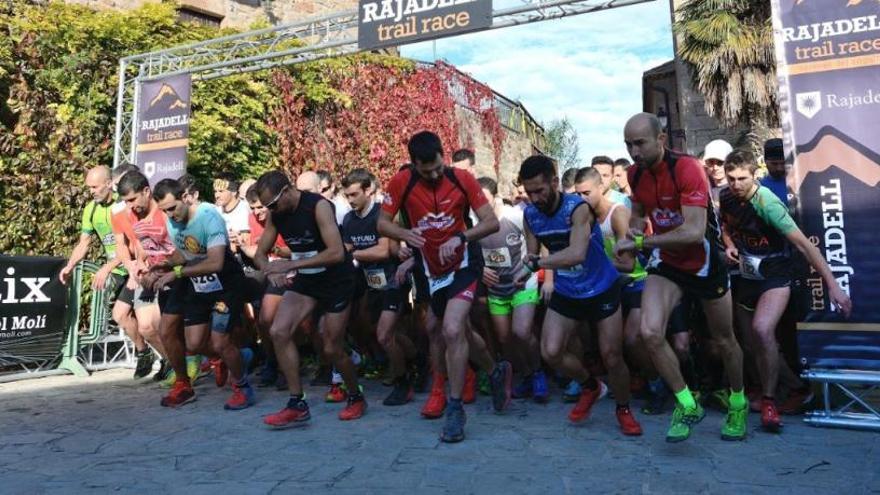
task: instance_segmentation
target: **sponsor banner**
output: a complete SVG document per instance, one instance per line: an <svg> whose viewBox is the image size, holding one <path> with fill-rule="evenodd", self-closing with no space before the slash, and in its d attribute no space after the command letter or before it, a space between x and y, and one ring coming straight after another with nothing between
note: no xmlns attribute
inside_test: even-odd
<svg viewBox="0 0 880 495"><path fill-rule="evenodd" d="M68 289L58 281L58 274L66 262L64 258L11 256L0 255L0 331L0 367L7 367L22 363L37 363L50 360L60 355L66 328L66 312L68 300Z"/></svg>
<svg viewBox="0 0 880 495"><path fill-rule="evenodd" d="M827 287L814 270L806 280L810 296L805 324L800 324L802 347L819 362L836 338L838 343L860 342L880 336L864 329L864 325L880 322L880 284L880 258L877 254L876 220L880 214L880 141L876 137L880 122L880 2L863 0L773 0L773 21L780 89L780 103L786 153L794 162L788 183L798 206L799 222L806 235L826 258L836 279L853 300L853 316L844 321L827 299ZM847 361L847 351L837 347L833 361L838 366L864 362L864 354ZM821 343L803 341L814 337Z"/></svg>
<svg viewBox="0 0 880 495"><path fill-rule="evenodd" d="M152 185L165 178L177 179L186 172L187 152L191 107L190 103L191 89L191 75L185 74L140 84L138 104L136 163Z"/></svg>
<svg viewBox="0 0 880 495"><path fill-rule="evenodd" d="M434 39L489 28L492 23L492 0L360 0L359 5L358 42L360 50L368 50Z"/></svg>

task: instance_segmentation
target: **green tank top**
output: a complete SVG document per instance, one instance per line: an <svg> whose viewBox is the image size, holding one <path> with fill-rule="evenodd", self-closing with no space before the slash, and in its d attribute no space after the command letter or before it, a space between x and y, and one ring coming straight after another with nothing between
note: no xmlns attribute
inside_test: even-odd
<svg viewBox="0 0 880 495"><path fill-rule="evenodd" d="M116 248L115 237L112 230L111 219L115 202L115 197L113 202L105 205L97 203L93 200L88 203L83 211L81 226L81 233L88 235L97 235L104 249L107 260L114 258ZM112 271L114 273L125 276L127 272L124 267L120 265Z"/></svg>

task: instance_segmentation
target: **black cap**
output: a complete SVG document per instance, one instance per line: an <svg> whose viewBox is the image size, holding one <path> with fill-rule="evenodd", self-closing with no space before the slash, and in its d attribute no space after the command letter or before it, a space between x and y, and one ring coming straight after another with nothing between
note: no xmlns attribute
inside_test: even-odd
<svg viewBox="0 0 880 495"><path fill-rule="evenodd" d="M773 138L766 141L764 145L764 156L765 160L784 160L785 156L782 138Z"/></svg>

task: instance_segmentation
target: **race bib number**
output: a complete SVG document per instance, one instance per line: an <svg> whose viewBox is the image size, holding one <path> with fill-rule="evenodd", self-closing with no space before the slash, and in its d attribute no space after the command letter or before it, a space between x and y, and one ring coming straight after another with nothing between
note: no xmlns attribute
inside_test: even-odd
<svg viewBox="0 0 880 495"><path fill-rule="evenodd" d="M311 258L317 255L319 253L316 251L311 251L307 252L293 252L291 255L291 259L294 260L306 259ZM303 268L296 270L301 274L315 274L323 272L327 269L323 267L315 267L313 268Z"/></svg>
<svg viewBox="0 0 880 495"><path fill-rule="evenodd" d="M482 249L485 266L496 268L509 268L513 265L509 248L505 247L495 249Z"/></svg>
<svg viewBox="0 0 880 495"><path fill-rule="evenodd" d="M365 271L365 275L367 284L370 288L375 289L384 289L388 286L386 275L384 269L371 269Z"/></svg>
<svg viewBox="0 0 880 495"><path fill-rule="evenodd" d="M763 280L764 278L760 271L760 266L763 258L755 256L740 254L740 266L741 276L746 279L753 280Z"/></svg>
<svg viewBox="0 0 880 495"><path fill-rule="evenodd" d="M428 277L429 286L429 290L432 295L437 291L446 287L450 285L453 281L455 272L450 273L439 277Z"/></svg>
<svg viewBox="0 0 880 495"><path fill-rule="evenodd" d="M219 279L219 276L215 273L211 273L213 274L190 277L192 283L195 291L198 293L211 293L223 290L223 287Z"/></svg>

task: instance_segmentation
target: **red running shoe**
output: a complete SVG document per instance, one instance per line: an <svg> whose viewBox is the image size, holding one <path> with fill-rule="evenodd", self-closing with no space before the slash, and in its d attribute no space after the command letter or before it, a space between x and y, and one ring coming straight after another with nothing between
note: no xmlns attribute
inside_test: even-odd
<svg viewBox="0 0 880 495"><path fill-rule="evenodd" d="M465 381L461 399L464 404L470 404L475 402L477 389L477 377L475 372L474 372L469 365L466 370Z"/></svg>
<svg viewBox="0 0 880 495"><path fill-rule="evenodd" d="M174 384L172 388L166 396L162 398L160 403L164 407L171 407L176 408L193 401L196 399L194 391L190 383L182 380L177 380Z"/></svg>
<svg viewBox="0 0 880 495"><path fill-rule="evenodd" d="M210 366L214 373L215 383L217 387L222 387L226 384L228 377L228 369L225 363L219 358L210 359Z"/></svg>
<svg viewBox="0 0 880 495"><path fill-rule="evenodd" d="M583 387L579 400L569 414L569 420L575 423L581 422L585 420L589 417L593 404L600 398L601 392L601 386L597 381L597 386L594 390L590 390L585 387Z"/></svg>
<svg viewBox="0 0 880 495"><path fill-rule="evenodd" d="M347 397L347 392L342 388L341 384L332 384L328 392L325 397L325 401L329 403L337 403L345 401Z"/></svg>
<svg viewBox="0 0 880 495"><path fill-rule="evenodd" d="M357 419L363 416L367 407L366 399L362 396L357 398L349 397L347 406L339 413L339 419L345 421Z"/></svg>
<svg viewBox="0 0 880 495"><path fill-rule="evenodd" d="M443 416L446 407L445 380L443 375L438 373L434 373L432 388L425 404L421 411L421 415L428 419L437 419Z"/></svg>
<svg viewBox="0 0 880 495"><path fill-rule="evenodd" d="M232 386L233 392L232 396L227 401L224 406L225 409L230 410L239 410L247 408L255 404L256 400L253 388L249 385L243 388L233 384Z"/></svg>
<svg viewBox="0 0 880 495"><path fill-rule="evenodd" d="M798 415L803 413L807 407L813 400L814 396L810 388L807 387L801 390L791 390L786 399L779 407L779 412L785 415Z"/></svg>
<svg viewBox="0 0 880 495"><path fill-rule="evenodd" d="M761 421L763 429L769 432L778 433L782 427L782 423L774 401L775 400L764 398L761 403Z"/></svg>
<svg viewBox="0 0 880 495"><path fill-rule="evenodd" d="M635 418L628 406L624 407L620 407L616 408L616 416L623 434L629 436L638 436L642 435L642 428Z"/></svg>
<svg viewBox="0 0 880 495"><path fill-rule="evenodd" d="M274 429L283 429L301 425L310 419L310 414L308 406L301 407L286 407L274 414L267 415L263 419L264 424Z"/></svg>

